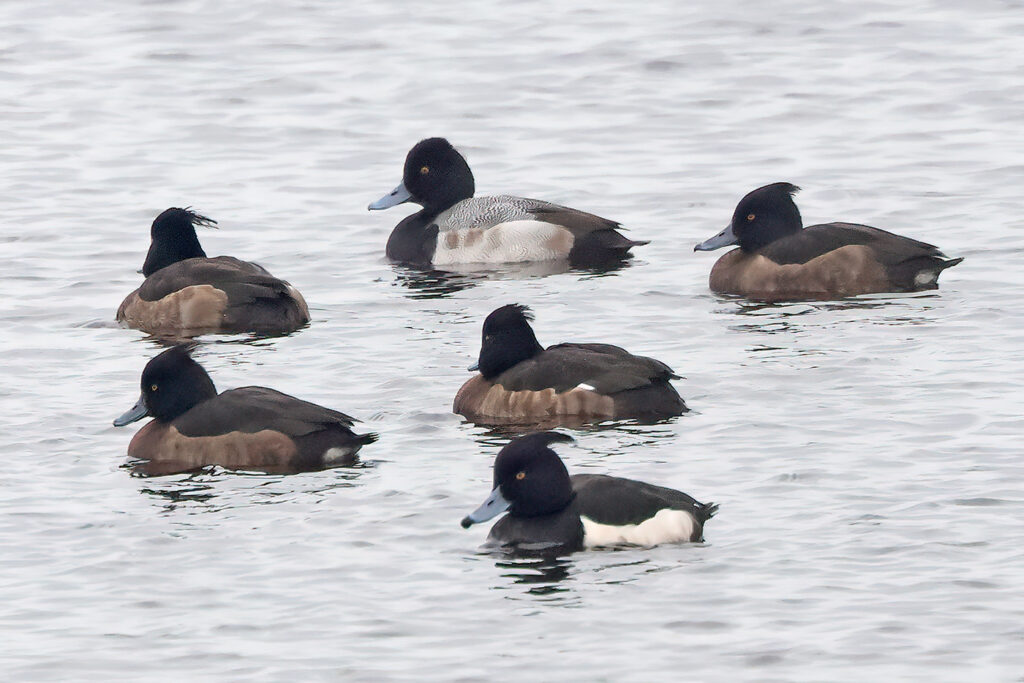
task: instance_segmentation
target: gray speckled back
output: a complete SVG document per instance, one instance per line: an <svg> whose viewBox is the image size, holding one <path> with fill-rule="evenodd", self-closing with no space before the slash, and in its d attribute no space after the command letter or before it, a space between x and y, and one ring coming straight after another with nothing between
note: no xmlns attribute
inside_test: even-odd
<svg viewBox="0 0 1024 683"><path fill-rule="evenodd" d="M487 229L504 222L535 219L533 211L539 208L554 208L558 206L544 201L507 195L500 195L469 198L460 202L438 215L435 222L441 232L468 229Z"/></svg>

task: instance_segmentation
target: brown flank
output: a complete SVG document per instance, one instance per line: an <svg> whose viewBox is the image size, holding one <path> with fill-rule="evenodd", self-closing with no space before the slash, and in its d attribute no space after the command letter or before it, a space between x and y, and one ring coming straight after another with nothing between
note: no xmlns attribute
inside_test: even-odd
<svg viewBox="0 0 1024 683"><path fill-rule="evenodd" d="M710 277L710 289L715 292L741 295L764 301L778 301L794 299L824 299L894 291L894 286L869 247L861 245L847 245L817 257L803 264L780 265L761 255L744 253L741 249L734 249L720 258L713 267Z"/></svg>
<svg viewBox="0 0 1024 683"><path fill-rule="evenodd" d="M254 433L232 432L216 436L200 437L186 437L174 427L153 419L135 434L128 448L128 457L147 461L141 469L148 474L165 474L189 471L214 464L229 469L243 470L248 469L272 472L289 471L297 454L296 444L283 433L271 430L264 430Z"/></svg>
<svg viewBox="0 0 1024 683"><path fill-rule="evenodd" d="M460 389L454 401L453 411L470 419L490 418L504 421L533 420L556 417L575 417L585 419L612 419L617 417L614 399L590 390L574 389L558 394L552 388L536 391L510 391L499 385L484 379L482 375L476 375L468 380Z"/></svg>
<svg viewBox="0 0 1024 683"><path fill-rule="evenodd" d="M128 295L118 309L117 320L133 328L142 330L151 334L214 331L221 329L229 298L226 293L208 284L189 286L167 295L156 301L142 300L137 290ZM298 297L304 308L305 303Z"/></svg>

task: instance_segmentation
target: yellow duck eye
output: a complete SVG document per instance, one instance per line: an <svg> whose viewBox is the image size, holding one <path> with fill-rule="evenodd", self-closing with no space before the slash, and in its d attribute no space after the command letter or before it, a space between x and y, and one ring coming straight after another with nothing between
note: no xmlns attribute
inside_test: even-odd
<svg viewBox="0 0 1024 683"><path fill-rule="evenodd" d="M522 480L525 478L526 474L524 471L519 471L515 476L516 480Z"/></svg>
<svg viewBox="0 0 1024 683"><path fill-rule="evenodd" d="M151 392L156 392L158 389L158 385L154 383L150 387Z"/></svg>
<svg viewBox="0 0 1024 683"><path fill-rule="evenodd" d="M749 221L753 221L755 218L757 216L753 213L749 214L748 213L747 220Z"/></svg>
<svg viewBox="0 0 1024 683"><path fill-rule="evenodd" d="M423 175L425 175L429 173L429 166L422 166L419 172Z"/></svg>

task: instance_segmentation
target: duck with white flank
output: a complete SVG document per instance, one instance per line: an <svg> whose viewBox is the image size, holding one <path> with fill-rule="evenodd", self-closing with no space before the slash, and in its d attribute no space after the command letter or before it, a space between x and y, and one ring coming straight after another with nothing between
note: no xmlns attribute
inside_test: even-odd
<svg viewBox="0 0 1024 683"><path fill-rule="evenodd" d="M424 208L405 218L394 229L387 242L386 255L394 261L411 265L502 264L567 259L572 266L597 266L614 263L628 257L630 248L648 243L628 239L619 232L619 223L589 213L543 201L507 195L475 197L474 177L464 157L444 138L428 138L411 148L406 158L402 182L391 192L368 206L368 210L380 210L411 201Z"/></svg>

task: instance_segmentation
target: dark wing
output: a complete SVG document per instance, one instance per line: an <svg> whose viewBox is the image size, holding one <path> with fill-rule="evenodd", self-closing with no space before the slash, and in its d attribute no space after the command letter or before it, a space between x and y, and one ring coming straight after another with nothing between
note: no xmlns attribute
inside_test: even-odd
<svg viewBox="0 0 1024 683"><path fill-rule="evenodd" d="M872 227L863 225L838 222L811 226L793 234L775 241L757 252L779 265L803 264L817 257L848 245L863 245L870 248L880 263L886 266L893 266L918 258L945 259L944 254L935 246Z"/></svg>
<svg viewBox="0 0 1024 683"><path fill-rule="evenodd" d="M648 241L631 240L620 233L619 230L624 230L618 222L575 209L539 200L526 200L532 202L530 212L533 217L540 221L562 226L571 232L575 238L574 251L594 250L599 253L606 250L613 251L625 251L633 247L648 244Z"/></svg>
<svg viewBox="0 0 1024 683"><path fill-rule="evenodd" d="M582 344L564 343L552 346L528 360L521 362L498 377L496 381L508 390L517 391L524 390L537 391L552 387L559 393L572 389L581 384L587 384L600 394L608 395L678 378L667 365L653 358L633 355L620 347L606 344Z"/></svg>
<svg viewBox="0 0 1024 683"><path fill-rule="evenodd" d="M528 205L527 211L538 220L562 226L568 229L577 237L595 231L613 230L622 229L619 223L596 215L560 205L540 200L527 199Z"/></svg>
<svg viewBox="0 0 1024 683"><path fill-rule="evenodd" d="M604 475L572 475L571 480L578 512L596 523L619 526L640 523L654 516L661 509L672 509L690 512L701 524L713 514L718 506L702 504L683 492L638 481Z"/></svg>
<svg viewBox="0 0 1024 683"><path fill-rule="evenodd" d="M201 403L174 420L172 424L185 436L214 436L234 431L253 433L266 429L277 431L292 437L297 437L323 430L335 424L349 430L356 420L347 415L265 387L243 387L223 392L215 397Z"/></svg>
<svg viewBox="0 0 1024 683"><path fill-rule="evenodd" d="M207 284L227 293L230 305L251 302L260 299L276 299L289 294L287 283L273 276L259 265L226 256L211 258L196 258L183 260L161 269L146 279L139 290L139 297L146 301L156 301L169 294L190 286Z"/></svg>

